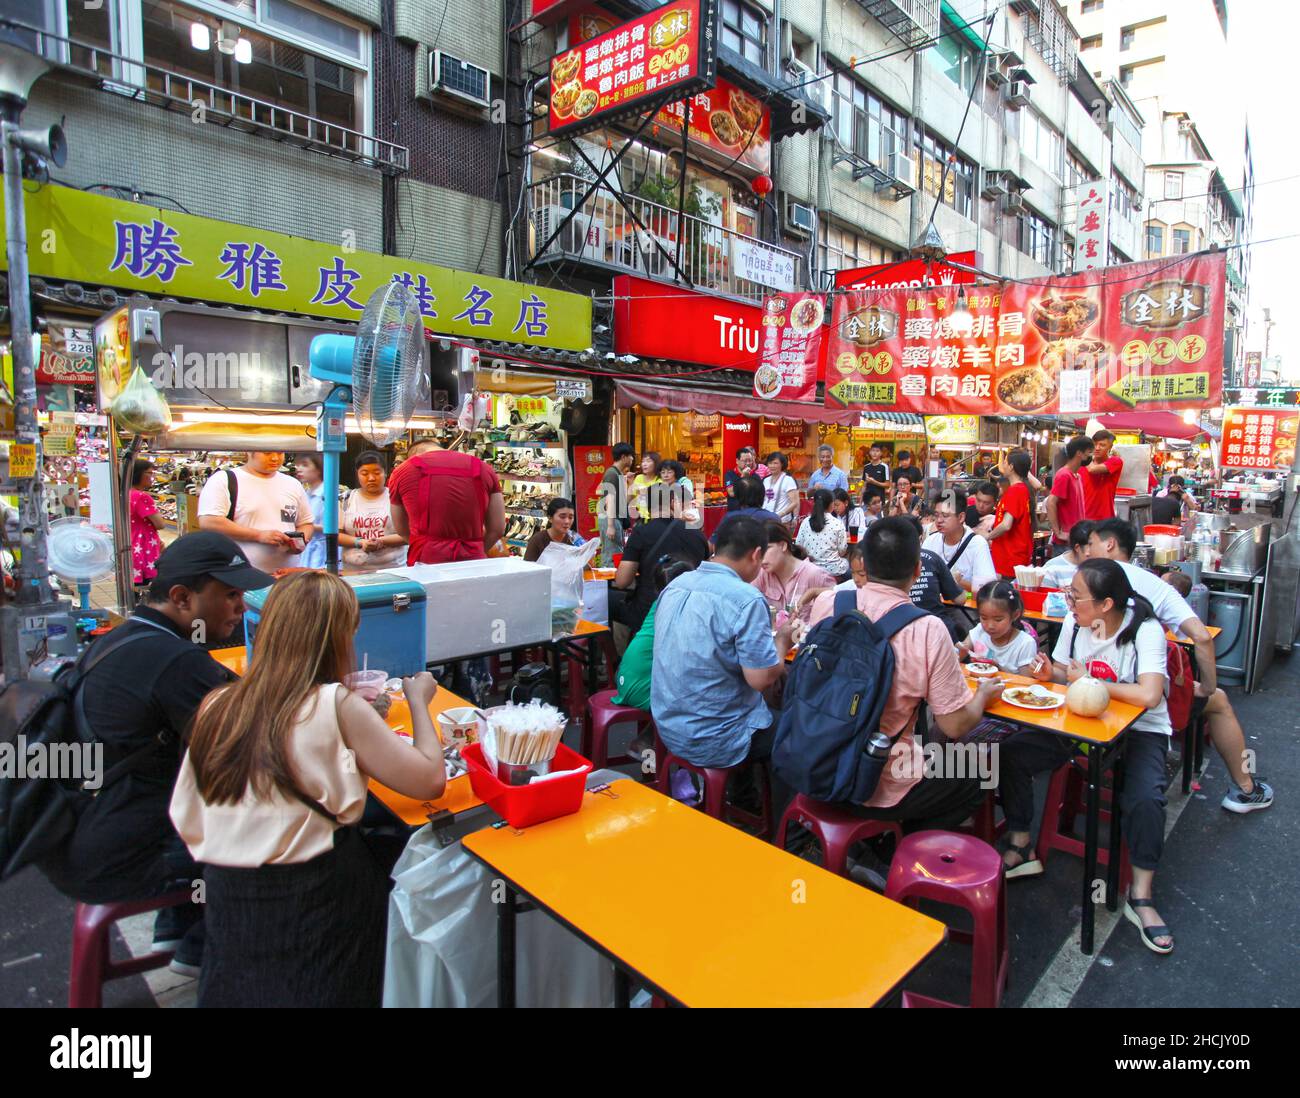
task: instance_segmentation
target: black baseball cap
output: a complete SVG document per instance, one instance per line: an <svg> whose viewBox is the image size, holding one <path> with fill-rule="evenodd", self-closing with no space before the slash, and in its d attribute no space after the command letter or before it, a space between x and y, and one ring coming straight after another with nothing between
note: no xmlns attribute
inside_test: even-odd
<svg viewBox="0 0 1300 1098"><path fill-rule="evenodd" d="M157 579L176 581L208 575L241 591L257 590L271 585L274 581L271 575L253 567L242 548L230 537L211 531L200 531L183 535L166 548L156 562Z"/></svg>

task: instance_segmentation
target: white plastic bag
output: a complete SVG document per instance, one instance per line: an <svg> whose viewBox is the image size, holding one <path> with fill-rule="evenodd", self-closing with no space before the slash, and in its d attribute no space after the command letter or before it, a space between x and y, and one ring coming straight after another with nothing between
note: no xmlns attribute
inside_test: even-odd
<svg viewBox="0 0 1300 1098"><path fill-rule="evenodd" d="M551 594L552 610L572 610L578 607L582 600L583 590L583 572L599 549L599 539L592 538L578 547L553 541L546 546L536 562L552 569Z"/></svg>
<svg viewBox="0 0 1300 1098"><path fill-rule="evenodd" d="M154 435L170 429L172 422L172 415L168 403L152 383L141 367L137 366L126 383L111 404L109 411L121 427L138 435Z"/></svg>
<svg viewBox="0 0 1300 1098"><path fill-rule="evenodd" d="M498 878L464 851L459 842L443 849L428 825L414 834L393 871L394 885L390 898L383 1003L386 1007L493 1007L497 1005L497 904L503 892ZM534 910L516 914L516 1003L521 1007L612 1007L614 1003L613 964L544 912Z"/></svg>

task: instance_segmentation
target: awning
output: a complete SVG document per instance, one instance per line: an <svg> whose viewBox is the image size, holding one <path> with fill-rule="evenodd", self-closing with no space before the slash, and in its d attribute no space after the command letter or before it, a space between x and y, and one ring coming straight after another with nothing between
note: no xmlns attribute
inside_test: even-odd
<svg viewBox="0 0 1300 1098"><path fill-rule="evenodd" d="M640 407L647 410L777 418L783 418L851 427L859 426L860 412L830 409L820 404L763 400L753 396L740 393L666 386L619 380L615 382L617 406L621 408Z"/></svg>
<svg viewBox="0 0 1300 1098"><path fill-rule="evenodd" d="M1167 411L1150 411L1152 412L1106 413L1093 417L1110 431L1135 433L1140 432L1160 437L1192 440L1205 432L1199 425L1186 423L1179 414ZM1087 418L1076 421L1082 426L1088 422Z"/></svg>

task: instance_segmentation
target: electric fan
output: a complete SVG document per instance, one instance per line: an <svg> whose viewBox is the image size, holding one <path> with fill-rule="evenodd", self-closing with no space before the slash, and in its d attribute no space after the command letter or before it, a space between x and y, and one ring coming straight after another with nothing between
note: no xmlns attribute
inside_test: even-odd
<svg viewBox="0 0 1300 1098"><path fill-rule="evenodd" d="M309 354L309 373L315 379L333 383L334 387L324 401L318 418L316 448L323 454L324 510L322 525L326 538L327 568L337 574L339 455L346 450L345 418L348 402L364 436L377 447L387 446L405 432L427 378L422 370L424 329L415 295L402 283L392 282L374 291L364 307L356 336L323 335L313 338Z"/></svg>
<svg viewBox="0 0 1300 1098"><path fill-rule="evenodd" d="M62 579L76 583L80 598L80 610L89 610L91 585L95 578L114 572L114 542L112 536L90 525L81 518L70 517L50 522L47 548L49 569Z"/></svg>

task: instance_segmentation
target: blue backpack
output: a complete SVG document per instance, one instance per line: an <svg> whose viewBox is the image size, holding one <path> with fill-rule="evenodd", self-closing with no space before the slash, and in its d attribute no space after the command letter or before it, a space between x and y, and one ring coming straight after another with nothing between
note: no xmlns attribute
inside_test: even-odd
<svg viewBox="0 0 1300 1098"><path fill-rule="evenodd" d="M833 616L818 623L808 635L788 674L772 755L772 766L781 779L799 792L818 801L863 803L873 795L883 769L882 762L866 754L870 738L877 730L893 679L895 661L890 639L909 624L927 616L925 611L911 604L896 607L875 623L856 609L856 591L836 592Z"/></svg>

